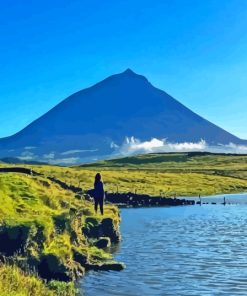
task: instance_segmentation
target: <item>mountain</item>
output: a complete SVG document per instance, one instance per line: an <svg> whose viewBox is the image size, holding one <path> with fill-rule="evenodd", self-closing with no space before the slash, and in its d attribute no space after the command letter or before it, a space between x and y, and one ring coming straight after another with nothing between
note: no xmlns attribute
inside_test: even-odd
<svg viewBox="0 0 247 296"><path fill-rule="evenodd" d="M151 144L162 147L161 141L165 140L170 143L182 143L187 142L196 143L202 140L209 145L226 145L230 143L246 145L246 141L240 139L201 117L180 103L165 92L156 88L143 76L137 74L128 69L122 73L111 76L93 86L73 94L19 132L12 136L0 139L0 157L18 157L23 160L31 160L58 163L74 163L100 159L117 153L126 145L132 149L135 146L142 147L142 142L148 144L151 139L155 138ZM126 137L133 137L129 140L125 141Z"/></svg>

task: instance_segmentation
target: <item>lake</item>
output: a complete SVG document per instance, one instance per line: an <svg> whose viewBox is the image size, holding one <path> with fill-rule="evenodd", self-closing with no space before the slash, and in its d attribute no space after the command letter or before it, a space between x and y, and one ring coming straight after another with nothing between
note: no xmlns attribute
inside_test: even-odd
<svg viewBox="0 0 247 296"><path fill-rule="evenodd" d="M122 219L121 230L123 240L114 254L114 259L126 263L126 269L121 272L90 272L80 281L81 295L87 296L122 295L126 296L151 295L230 295L247 295L247 194L226 196L227 201L237 200L242 204L220 205L203 205L156 208L122 209L121 214ZM209 197L210 201L222 201L223 196Z"/></svg>

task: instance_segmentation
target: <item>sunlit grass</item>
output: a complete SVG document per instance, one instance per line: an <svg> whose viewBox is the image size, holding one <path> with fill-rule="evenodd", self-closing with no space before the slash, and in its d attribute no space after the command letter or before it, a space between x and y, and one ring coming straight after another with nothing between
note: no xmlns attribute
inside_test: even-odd
<svg viewBox="0 0 247 296"><path fill-rule="evenodd" d="M12 266L5 264L0 264L0 295L3 296L75 296L75 290L72 284L65 284L56 282L52 282L48 285L43 281L35 275L23 271L16 266Z"/></svg>
<svg viewBox="0 0 247 296"><path fill-rule="evenodd" d="M98 172L102 173L106 191L111 192L134 192L142 194L169 196L195 196L199 194L204 195L223 193L232 193L243 192L247 190L247 156L213 155L189 156L185 153L178 154L151 154L122 158L100 162L79 167L66 168L54 166L33 166L34 169L47 175L51 175L69 184L80 187L86 190L93 188L94 175Z"/></svg>
<svg viewBox="0 0 247 296"><path fill-rule="evenodd" d="M22 232L22 240L27 235L25 248L17 259L17 264L19 264L19 260L24 260L30 257L38 261L43 256L52 255L59 259L62 264L72 270L76 264L73 260L73 250L76 249L91 258L96 258L100 261L112 258L107 253L92 246L83 234L82 229L85 224L86 217L92 217L101 220L103 216L94 214L93 202L87 201L83 196L77 199L72 191L62 189L60 186L50 181L44 177L31 176L15 173L5 173L0 175L0 229L1 233L6 232L16 238ZM0 295L61 295L68 296L76 294L72 283L68 285L64 283L57 283L53 282L51 290L43 281L36 276L29 273L26 273L15 266L10 266L2 264L0 267ZM108 204L105 208L104 218L110 218L119 223L118 209ZM2 240L0 244L5 245Z"/></svg>

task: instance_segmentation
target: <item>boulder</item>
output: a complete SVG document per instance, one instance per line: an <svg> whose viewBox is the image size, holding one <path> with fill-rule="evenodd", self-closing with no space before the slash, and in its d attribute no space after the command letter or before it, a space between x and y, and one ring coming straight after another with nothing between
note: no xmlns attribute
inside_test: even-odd
<svg viewBox="0 0 247 296"><path fill-rule="evenodd" d="M101 222L92 217L86 219L86 223L82 230L84 235L89 238L93 238L108 237L110 238L111 243L117 243L119 242L121 238L118 224L114 223L113 219L109 218L103 218Z"/></svg>
<svg viewBox="0 0 247 296"><path fill-rule="evenodd" d="M12 226L8 225L1 226L0 231L0 253L1 253L6 256L12 256L16 253L19 252L23 252L27 243L28 237L29 237L30 225L16 225Z"/></svg>
<svg viewBox="0 0 247 296"><path fill-rule="evenodd" d="M52 280L64 281L66 282L75 280L81 276L84 275L85 271L84 267L78 262L73 261L69 262L65 262L59 257L54 254L46 254L41 257L41 258L39 263L37 267L38 272L41 277L49 281Z"/></svg>
<svg viewBox="0 0 247 296"><path fill-rule="evenodd" d="M67 266L62 262L60 258L53 254L46 254L41 257L40 262L38 266L38 272L41 277L48 280L70 281L73 279L72 273L68 272Z"/></svg>
<svg viewBox="0 0 247 296"><path fill-rule="evenodd" d="M101 249L105 248L110 247L111 243L111 241L109 237L102 237L97 241L96 241L95 245L96 247Z"/></svg>
<svg viewBox="0 0 247 296"><path fill-rule="evenodd" d="M114 223L113 219L109 218L106 218L102 220L101 225L103 236L109 237L112 243L117 243L119 242L121 238L118 225L114 225Z"/></svg>
<svg viewBox="0 0 247 296"><path fill-rule="evenodd" d="M81 264L81 266L85 266L88 262L88 255L84 254L81 252L77 250L73 250L73 259L77 262Z"/></svg>

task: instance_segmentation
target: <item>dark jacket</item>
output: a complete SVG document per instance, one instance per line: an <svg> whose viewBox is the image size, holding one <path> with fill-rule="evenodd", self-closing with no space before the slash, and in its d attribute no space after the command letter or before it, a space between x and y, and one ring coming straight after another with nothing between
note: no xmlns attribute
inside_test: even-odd
<svg viewBox="0 0 247 296"><path fill-rule="evenodd" d="M94 184L94 197L97 198L104 198L105 195L103 182L101 181L100 181Z"/></svg>

